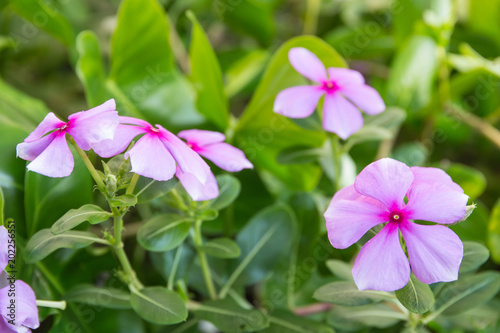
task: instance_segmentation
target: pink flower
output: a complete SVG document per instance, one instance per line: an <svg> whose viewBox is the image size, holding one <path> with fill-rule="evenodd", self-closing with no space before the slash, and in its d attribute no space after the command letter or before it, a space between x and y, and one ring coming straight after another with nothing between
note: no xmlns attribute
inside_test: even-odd
<svg viewBox="0 0 500 333"><path fill-rule="evenodd" d="M10 239L8 231L2 226L0 226L0 244L3 248L0 251L0 317L0 332L4 333L27 332L32 332L29 328L34 329L39 327L38 309L36 305L36 297L31 287L21 280L9 280L7 273L3 272L8 264L8 254L7 247L9 238ZM15 316L13 319L11 312L12 304L15 306ZM15 303L11 303L13 299Z"/></svg>
<svg viewBox="0 0 500 333"><path fill-rule="evenodd" d="M113 140L107 140L96 143L92 147L98 155L105 158L114 156L124 151L136 136L144 134L124 156L131 159L132 171L140 175L160 181L170 180L174 175L178 177L186 190L195 201L209 200L217 197L219 192L216 180L207 163L183 141L160 125L153 126L144 120L128 117L120 117L120 122Z"/></svg>
<svg viewBox="0 0 500 333"><path fill-rule="evenodd" d="M243 169L250 169L254 167L241 150L223 142L225 139L225 135L221 133L211 131L194 129L179 132L178 137L185 139L189 147L202 156L211 161L221 169L231 172L237 172Z"/></svg>
<svg viewBox="0 0 500 333"><path fill-rule="evenodd" d="M283 90L277 96L274 103L274 112L292 118L304 118L309 116L314 112L321 97L325 95L323 107L323 128L327 131L335 133L344 140L357 131L363 126L363 118L358 108L370 115L378 114L385 110L384 102L376 90L366 84L362 75L358 71L342 68L330 68L326 70L322 62L311 52L304 48L299 47L290 49L289 54L290 64L301 74L318 85L296 86Z"/></svg>
<svg viewBox="0 0 500 333"><path fill-rule="evenodd" d="M410 277L410 267L417 278L424 283L428 284L442 281L446 282L456 280L463 255L463 244L457 235L447 227L439 225L422 225L411 222L411 220L424 220L444 224L454 223L464 217L468 198L463 191L444 171L435 168L409 167L402 163L389 158L384 158L369 165L357 176L354 185L344 188L335 194L325 214L329 240L335 248L344 249L355 243L372 227L387 222L380 232L364 245L355 261L353 272L355 283L361 291L367 289L389 291L398 290L406 285ZM408 253L410 264L400 244L399 231L402 233ZM408 200L405 204L405 195Z"/></svg>
<svg viewBox="0 0 500 333"><path fill-rule="evenodd" d="M74 166L74 159L66 140L66 134L72 136L78 146L84 150L89 150L93 144L106 139L112 139L119 122L118 114L115 110L115 101L112 99L103 104L87 111L83 111L72 114L68 118L68 122L64 122L57 118L53 113L49 113L33 132L21 143L17 145L17 156L32 162L28 164L27 169L51 177L64 177L70 175Z"/></svg>

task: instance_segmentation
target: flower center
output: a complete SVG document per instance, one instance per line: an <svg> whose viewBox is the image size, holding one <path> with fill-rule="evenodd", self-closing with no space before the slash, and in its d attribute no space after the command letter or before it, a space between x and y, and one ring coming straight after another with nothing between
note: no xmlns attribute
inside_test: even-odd
<svg viewBox="0 0 500 333"><path fill-rule="evenodd" d="M159 130L156 128L152 126L147 130L154 133L159 133Z"/></svg>
<svg viewBox="0 0 500 333"><path fill-rule="evenodd" d="M397 211L395 213L394 211L390 213L389 217L389 221L391 222L398 223L403 221L404 219L404 217L402 213Z"/></svg>
<svg viewBox="0 0 500 333"><path fill-rule="evenodd" d="M65 124L59 128L59 131L63 132L64 131L69 127L69 124L67 123Z"/></svg>
<svg viewBox="0 0 500 333"><path fill-rule="evenodd" d="M339 89L338 85L333 81L324 81L322 85L322 89L327 91L328 92L334 92Z"/></svg>

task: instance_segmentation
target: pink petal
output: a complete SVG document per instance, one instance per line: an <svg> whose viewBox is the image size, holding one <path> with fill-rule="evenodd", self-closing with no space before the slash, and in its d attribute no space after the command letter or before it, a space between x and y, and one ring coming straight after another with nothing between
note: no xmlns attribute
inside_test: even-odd
<svg viewBox="0 0 500 333"><path fill-rule="evenodd" d="M184 139L189 143L194 143L198 146L210 145L208 144L223 142L225 139L225 135L221 133L212 131L193 129L189 130L185 130L178 133L177 136Z"/></svg>
<svg viewBox="0 0 500 333"><path fill-rule="evenodd" d="M447 282L456 280L463 255L463 244L457 235L447 227L438 225L420 225L407 221L400 225L401 231L407 246L410 261L413 272L420 281L427 284L438 282Z"/></svg>
<svg viewBox="0 0 500 333"><path fill-rule="evenodd" d="M11 325L9 325L7 319L3 317L1 317L0 320L0 332L5 333L20 333L16 331L18 330L17 329L15 330L10 328Z"/></svg>
<svg viewBox="0 0 500 333"><path fill-rule="evenodd" d="M334 196L331 201L330 205L337 201L342 200L351 200L367 202L374 206L375 206L383 210L387 209L385 205L378 200L361 194L355 190L354 185L349 185L336 192Z"/></svg>
<svg viewBox="0 0 500 333"><path fill-rule="evenodd" d="M246 157L243 151L226 143L216 143L200 147L198 151L199 154L204 157L211 161L220 168L227 171L232 172L236 172L240 171L244 169L252 169L253 165Z"/></svg>
<svg viewBox="0 0 500 333"><path fill-rule="evenodd" d="M291 48L288 54L289 60L295 70L307 78L315 82L320 83L327 80L326 70L324 65L315 54L308 50L301 47Z"/></svg>
<svg viewBox="0 0 500 333"><path fill-rule="evenodd" d="M66 132L72 136L79 147L84 150L90 150L93 144L94 144L104 140L113 140L117 128L119 124L119 119L117 111L105 111L104 108L100 108L98 113L94 111L92 116L85 115L81 115L72 120L72 124L68 128ZM92 111L84 111L83 113Z"/></svg>
<svg viewBox="0 0 500 333"><path fill-rule="evenodd" d="M367 166L357 177L354 184L356 191L367 196L377 199L383 203L390 209L402 209L404 205L404 197L413 180L413 175L408 166L401 162L388 158L383 158Z"/></svg>
<svg viewBox="0 0 500 333"><path fill-rule="evenodd" d="M141 119L130 117L123 116L119 116L120 123L122 124L137 125L146 128L151 128L152 126L152 125L145 121Z"/></svg>
<svg viewBox="0 0 500 333"><path fill-rule="evenodd" d="M62 126L66 123L62 121L56 117L54 113L51 112L47 114L43 120L37 127L25 140L25 142L32 142L39 139L45 134Z"/></svg>
<svg viewBox="0 0 500 333"><path fill-rule="evenodd" d="M86 111L82 111L74 113L69 116L68 117L69 120L77 121L78 122L87 119L104 112L116 111L116 104L114 100L115 99L110 99L102 104L95 107Z"/></svg>
<svg viewBox="0 0 500 333"><path fill-rule="evenodd" d="M453 223L463 218L466 212L466 208L468 196L463 193L454 190L450 190L446 185L438 184L429 185L427 184L419 184L411 187L408 193L408 203L404 210L408 219L423 220L444 224Z"/></svg>
<svg viewBox="0 0 500 333"><path fill-rule="evenodd" d="M388 223L384 228L363 247L355 261L353 269L353 274L354 280L359 290L371 290L392 291L400 289L406 285L410 277L410 267L399 240L398 224L394 223Z"/></svg>
<svg viewBox="0 0 500 333"><path fill-rule="evenodd" d="M216 180L213 174L209 175L205 183L201 183L192 173L184 173L179 166L177 169L176 175L182 184L185 189L194 201L201 201L210 200L218 197L219 193L218 185Z"/></svg>
<svg viewBox="0 0 500 333"><path fill-rule="evenodd" d="M464 192L462 188L452 180L452 179L447 173L440 169L431 167L421 167L415 166L410 168L410 169L414 175L414 180L412 186L424 184L432 185L435 184L440 184L446 186L451 190L457 191L462 193Z"/></svg>
<svg viewBox="0 0 500 333"><path fill-rule="evenodd" d="M213 175L207 163L195 152L190 148L179 138L158 124L159 129L161 134L160 138L163 144L165 145L172 155L183 173L192 174L197 180L201 184L205 185L209 179Z"/></svg>
<svg viewBox="0 0 500 333"><path fill-rule="evenodd" d="M10 319L7 315L11 312L8 308L11 303L11 299L15 301L15 325L7 324L7 326L17 332L24 332L25 330L20 329L22 326L34 329L39 327L38 309L36 305L36 297L31 287L21 280L17 280L15 283L15 296L13 295L9 296L10 285L0 290L0 312L3 317Z"/></svg>
<svg viewBox="0 0 500 333"><path fill-rule="evenodd" d="M37 157L50 145L57 135L61 133L60 131L55 131L37 140L29 142L25 142L18 144L16 148L17 156L25 160L32 161Z"/></svg>
<svg viewBox="0 0 500 333"><path fill-rule="evenodd" d="M64 132L59 132L46 149L27 166L28 170L50 177L65 177L71 174L74 166L74 161L73 156L68 146Z"/></svg>
<svg viewBox="0 0 500 333"><path fill-rule="evenodd" d="M337 85L342 86L353 84L354 85L361 85L365 83L363 75L357 71L351 69L335 67L333 68L329 68L327 69L330 80L335 82Z"/></svg>
<svg viewBox="0 0 500 333"><path fill-rule="evenodd" d="M324 215L329 239L333 247L340 249L344 249L350 246L356 242L370 229L377 225L388 221L388 212L366 202L360 201L339 200L331 203Z"/></svg>
<svg viewBox="0 0 500 333"><path fill-rule="evenodd" d="M4 270L8 264L9 261L7 248L8 248L9 241L10 237L9 238L9 233L6 228L2 225L1 227L0 225L0 243L3 248L0 252L0 272Z"/></svg>
<svg viewBox="0 0 500 333"><path fill-rule="evenodd" d="M132 169L131 171L143 176L154 179L158 181L165 181L170 179L174 176L176 168L176 164L172 156L156 134L146 134L139 140L135 144L125 155L126 159L130 158Z"/></svg>
<svg viewBox="0 0 500 333"><path fill-rule="evenodd" d="M108 158L119 154L123 152L128 147L130 143L135 137L139 135L148 132L143 127L135 126L124 125L120 124L118 126L113 139L111 140L105 140L92 144L92 149L100 156L104 158Z"/></svg>
<svg viewBox="0 0 500 333"><path fill-rule="evenodd" d="M370 115L374 115L383 112L386 108L385 104L379 93L373 88L367 85L349 85L340 87L340 92L358 107L366 113Z"/></svg>
<svg viewBox="0 0 500 333"><path fill-rule="evenodd" d="M330 93L325 96L323 108L323 128L327 131L335 133L341 138L345 140L352 134L358 131L363 125L363 119L359 110L342 96L338 93Z"/></svg>
<svg viewBox="0 0 500 333"><path fill-rule="evenodd" d="M288 88L280 92L277 96L274 102L273 111L279 114L292 118L304 118L310 116L316 108L320 98L325 92L316 86L296 86L294 87Z"/></svg>

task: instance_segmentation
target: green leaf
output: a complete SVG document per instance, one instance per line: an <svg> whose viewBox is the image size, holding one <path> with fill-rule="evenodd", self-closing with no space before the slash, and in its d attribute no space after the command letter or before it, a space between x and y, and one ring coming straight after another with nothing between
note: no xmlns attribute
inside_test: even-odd
<svg viewBox="0 0 500 333"><path fill-rule="evenodd" d="M269 325L269 320L261 311L254 309L243 309L233 301L228 299L222 299L224 300L211 301L205 302L194 311L196 317L200 319L208 321L215 325L217 328L226 333L231 333L252 332L259 331L265 328Z"/></svg>
<svg viewBox="0 0 500 333"><path fill-rule="evenodd" d="M349 307L335 306L330 312L327 317L327 322L334 327L341 330L352 331L358 331L366 327L385 328L392 326L401 321L407 320L407 316L401 312L394 309L384 304L372 304L368 305L353 307Z"/></svg>
<svg viewBox="0 0 500 333"><path fill-rule="evenodd" d="M500 264L500 199L496 201L489 219L488 230L488 245L491 252L492 259L496 262Z"/></svg>
<svg viewBox="0 0 500 333"><path fill-rule="evenodd" d="M215 220L218 216L219 214L217 210L213 209L207 209L202 212L198 213L195 215L197 219L200 219L206 221L210 221Z"/></svg>
<svg viewBox="0 0 500 333"><path fill-rule="evenodd" d="M358 144L369 141L380 141L390 139L394 136L393 132L385 128L376 126L369 125L365 125L357 132L350 136L347 140L345 144L349 149L355 145Z"/></svg>
<svg viewBox="0 0 500 333"><path fill-rule="evenodd" d="M226 93L229 98L237 94L252 82L263 70L270 56L267 51L258 49L249 53L245 56L235 62L230 68L225 71L226 83Z"/></svg>
<svg viewBox="0 0 500 333"><path fill-rule="evenodd" d="M144 224L139 231L137 237L140 244L147 250L157 252L168 251L177 247L183 242L188 235L191 223L188 217L171 213L156 216Z"/></svg>
<svg viewBox="0 0 500 333"><path fill-rule="evenodd" d="M344 261L333 259L326 261L326 265L329 270L337 277L343 280L350 281L354 280L353 279L352 273L352 269L353 267L349 264L344 262Z"/></svg>
<svg viewBox="0 0 500 333"><path fill-rule="evenodd" d="M298 126L289 119L273 112L273 104L276 97L279 92L292 86L307 84L307 80L294 70L288 59L288 53L291 48L298 47L304 47L316 54L326 67L346 67L345 62L334 49L320 39L312 36L300 36L292 39L285 43L273 56L248 106L244 112L236 129L235 138L238 145L255 165L257 169L264 169L271 172L292 189L301 190L312 190L317 184L321 174L320 168L316 165L311 163L298 165L281 165L276 159L277 155L286 148L297 146L321 147L326 137L324 131L314 131L306 130Z"/></svg>
<svg viewBox="0 0 500 333"><path fill-rule="evenodd" d="M489 250L483 245L479 243L470 241L463 242L464 246L464 255L461 264L459 272L461 274L471 272L476 270L484 263L488 260L489 256Z"/></svg>
<svg viewBox="0 0 500 333"><path fill-rule="evenodd" d="M187 15L193 25L191 44L189 52L191 63L191 79L197 92L196 104L198 111L217 126L221 130L225 130L229 122L229 116L228 101L224 89L221 69L214 51L202 27L192 12L188 10Z"/></svg>
<svg viewBox="0 0 500 333"><path fill-rule="evenodd" d="M127 207L136 205L138 200L137 196L133 194L125 194L123 195L114 197L111 201L111 203L115 206L122 206Z"/></svg>
<svg viewBox="0 0 500 333"><path fill-rule="evenodd" d="M396 295L401 304L409 310L414 313L421 314L426 312L430 310L434 303L434 295L430 287L426 284L420 281L412 274L409 281L407 285L400 289L396 291Z"/></svg>
<svg viewBox="0 0 500 333"><path fill-rule="evenodd" d="M260 332L267 333L305 333L303 332L312 333L334 333L334 330L326 325L317 322L306 318L297 316L289 312L284 311L279 309L275 311L274 310L271 317L269 317L270 322L270 326L262 331Z"/></svg>
<svg viewBox="0 0 500 333"><path fill-rule="evenodd" d="M202 251L211 256L221 258L237 258L241 255L241 251L237 244L233 240L226 238L217 238L219 239L214 239L207 242L201 247Z"/></svg>
<svg viewBox="0 0 500 333"><path fill-rule="evenodd" d="M124 290L113 288L102 288L91 285L80 285L69 290L64 296L64 300L71 302L75 302L112 309L131 309L130 298L130 294Z"/></svg>
<svg viewBox="0 0 500 333"><path fill-rule="evenodd" d="M447 168L445 170L457 184L461 186L464 191L469 197L470 200L474 200L482 194L486 188L486 184L487 182L486 178L482 172L472 167L465 165L457 163L453 163Z"/></svg>
<svg viewBox="0 0 500 333"><path fill-rule="evenodd" d="M150 201L154 199L162 196L168 193L177 185L178 181L175 177L167 181L156 181L150 178L143 177L141 176L138 181L135 190L138 201L138 203L142 203Z"/></svg>
<svg viewBox="0 0 500 333"><path fill-rule="evenodd" d="M80 231L68 231L63 234L55 235L51 233L50 229L42 229L30 238L24 250L24 256L26 263L34 263L43 259L56 250L62 248L78 249L83 248L95 242L103 242L103 240L91 233Z"/></svg>
<svg viewBox="0 0 500 333"><path fill-rule="evenodd" d="M10 0L10 3L13 9L20 15L32 23L38 28L40 28L46 31L61 41L67 46L73 46L74 40L74 32L72 27L67 19L54 9L54 6L49 6L46 1L38 0Z"/></svg>
<svg viewBox="0 0 500 333"><path fill-rule="evenodd" d="M400 108L396 107L388 107L385 111L377 115L365 117L365 126L373 126L383 128L390 130L397 130L406 118L406 111Z"/></svg>
<svg viewBox="0 0 500 333"><path fill-rule="evenodd" d="M441 313L447 315L455 314L463 312L480 304L484 303L494 297L500 289L500 273L491 271L488 271L473 275L466 275L459 278L459 280L449 283L444 286L436 297L436 300L434 313Z"/></svg>
<svg viewBox="0 0 500 333"><path fill-rule="evenodd" d="M406 164L409 166L421 166L425 164L428 159L429 154L429 150L426 146L419 142L407 142L397 146L392 153L392 158L393 158Z"/></svg>
<svg viewBox="0 0 500 333"><path fill-rule="evenodd" d="M302 164L311 163L317 161L325 152L320 148L313 148L305 146L296 146L290 147L285 149L278 154L277 159L278 163L287 165L294 164Z"/></svg>
<svg viewBox="0 0 500 333"><path fill-rule="evenodd" d="M341 282L332 282L321 287L315 291L313 297L318 300L344 306L356 306L368 304L380 301L380 300L384 299L384 295L376 291L359 291L358 287L352 282L339 281Z"/></svg>
<svg viewBox="0 0 500 333"><path fill-rule="evenodd" d="M188 315L186 305L180 296L174 292L162 287L148 287L138 291L133 289L130 298L132 306L138 315L149 322L160 325L169 325L181 322L186 320Z"/></svg>
<svg viewBox="0 0 500 333"><path fill-rule="evenodd" d="M281 205L275 205L267 208L256 214L240 232L235 240L241 249L241 255L239 259L233 262L232 266L235 270L233 277L238 277L237 282L241 285L248 285L253 284L263 279L272 269L288 252L291 244L292 234L296 224L295 216L288 206Z"/></svg>
<svg viewBox="0 0 500 333"><path fill-rule="evenodd" d="M4 204L5 206L4 197L3 191L0 185L0 225L3 225L4 221Z"/></svg>
<svg viewBox="0 0 500 333"><path fill-rule="evenodd" d="M239 180L235 177L228 174L224 174L216 177L219 189L219 196L210 202L209 207L215 210L221 210L225 208L234 202L240 193L241 189L241 184Z"/></svg>
<svg viewBox="0 0 500 333"><path fill-rule="evenodd" d="M112 214L95 205L88 204L76 209L71 209L59 219L55 222L51 228L51 232L54 234L60 234L64 232L72 229L84 222L87 221L92 224L97 224L106 221Z"/></svg>
<svg viewBox="0 0 500 333"><path fill-rule="evenodd" d="M428 104L432 95L433 83L437 69L437 47L435 42L432 38L424 36L414 35L408 41L395 58L392 64L387 86L387 104L400 106L404 109L415 111L419 110ZM422 59L428 60L422 63Z"/></svg>

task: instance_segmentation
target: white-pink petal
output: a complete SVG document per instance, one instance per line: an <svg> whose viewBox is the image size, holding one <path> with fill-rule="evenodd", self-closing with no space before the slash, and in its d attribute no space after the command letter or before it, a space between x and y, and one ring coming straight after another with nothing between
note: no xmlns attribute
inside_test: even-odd
<svg viewBox="0 0 500 333"><path fill-rule="evenodd" d="M177 168L176 176L180 181L187 192L191 197L195 201L202 201L209 200L217 198L219 194L219 190L218 185L216 179L213 174L210 174L205 182L206 183L201 183L195 175L191 173L186 173L182 171L180 167Z"/></svg>
<svg viewBox="0 0 500 333"><path fill-rule="evenodd" d="M424 184L432 185L435 184L440 184L449 187L449 189L463 193L464 192L462 188L452 180L452 178L444 171L438 168L430 167L422 167L414 166L410 168L410 169L414 175L414 180L412 186Z"/></svg>
<svg viewBox="0 0 500 333"><path fill-rule="evenodd" d="M23 142L17 145L16 150L17 156L25 160L32 161L42 153L52 142L61 131L55 131L37 140L29 142Z"/></svg>
<svg viewBox="0 0 500 333"><path fill-rule="evenodd" d="M37 127L25 140L25 142L32 142L39 139L44 135L49 132L54 130L64 125L65 123L56 117L54 113L50 112L45 117L42 121Z"/></svg>
<svg viewBox="0 0 500 333"><path fill-rule="evenodd" d="M120 124L124 124L135 125L143 127L147 129L151 128L153 126L144 120L132 117L123 116L119 116L119 118Z"/></svg>
<svg viewBox="0 0 500 333"><path fill-rule="evenodd" d="M74 167L74 159L70 149L69 149L64 132L59 132L46 149L27 166L28 170L39 173L46 176L53 177L65 177L70 175Z"/></svg>
<svg viewBox="0 0 500 333"><path fill-rule="evenodd" d="M137 126L125 125L120 124L117 128L113 140L105 140L92 144L92 148L96 154L104 158L108 158L119 154L123 152L129 145L133 139L137 136L148 132L145 128Z"/></svg>
<svg viewBox="0 0 500 333"><path fill-rule="evenodd" d="M326 226L328 233L328 237L333 247L340 249L344 249L350 246L356 242L370 229L377 225L388 221L388 212L370 204L370 203L362 201L340 200L338 201L332 201L324 215L326 222Z"/></svg>
<svg viewBox="0 0 500 333"><path fill-rule="evenodd" d="M29 332L28 328L34 329L39 327L38 309L36 305L36 297L31 287L21 280L17 280L15 283L15 294L13 295L8 291L12 288L8 286L0 290L0 314L5 318L10 318L6 316L11 313L8 307L11 303L11 300L14 300L16 309L15 314L15 319L14 321L15 325L9 324L7 321L6 325L15 332Z"/></svg>
<svg viewBox="0 0 500 333"><path fill-rule="evenodd" d="M333 93L327 93L324 100L323 111L323 128L327 131L335 133L341 138L345 140L351 135L359 130L363 125L363 118L360 112L356 107L337 92Z"/></svg>
<svg viewBox="0 0 500 333"><path fill-rule="evenodd" d="M189 143L194 143L198 146L208 145L210 144L222 142L225 140L225 135L222 133L213 131L194 129L189 130L185 130L178 133L177 136L185 140Z"/></svg>
<svg viewBox="0 0 500 333"><path fill-rule="evenodd" d="M356 178L354 185L356 191L362 194L376 199L382 202L389 210L396 209L402 209L404 205L404 199L405 195L413 181L413 174L408 166L403 163L390 158L384 158L372 163L362 170L360 174Z"/></svg>
<svg viewBox="0 0 500 333"><path fill-rule="evenodd" d="M339 91L353 103L367 114L372 115L378 114L384 111L386 108L385 104L379 93L373 88L367 85L348 85L340 87Z"/></svg>
<svg viewBox="0 0 500 333"><path fill-rule="evenodd" d="M253 165L246 157L243 151L226 143L222 142L208 145L200 147L197 151L200 155L211 161L220 168L227 171L232 172L236 172L240 171L244 169L252 169Z"/></svg>
<svg viewBox="0 0 500 333"><path fill-rule="evenodd" d="M310 116L316 108L320 99L324 95L324 91L317 86L296 86L294 87L288 88L280 92L277 96L274 102L273 111L279 114L292 118L304 118Z"/></svg>
<svg viewBox="0 0 500 333"><path fill-rule="evenodd" d="M411 273L408 261L399 241L398 225L395 223L388 223L381 231L368 242L363 247L355 261L353 269L353 278L359 290L370 290L393 291L400 289L408 283Z"/></svg>
<svg viewBox="0 0 500 333"><path fill-rule="evenodd" d="M454 190L450 190L448 186L440 184L429 185L424 183L419 185L412 185L408 193L408 203L404 210L408 219L430 221L443 224L448 224L456 222L465 216L468 196L461 192Z"/></svg>
<svg viewBox="0 0 500 333"><path fill-rule="evenodd" d="M130 158L132 169L131 171L140 175L160 181L165 181L170 179L174 176L176 169L176 164L173 158L167 149L160 140L156 134L146 134L139 140L135 144L125 155L126 159Z"/></svg>
<svg viewBox="0 0 500 333"><path fill-rule="evenodd" d="M116 104L114 100L115 99L111 99L99 105L86 111L82 111L71 114L68 118L71 122L71 120L79 122L104 112L116 111Z"/></svg>
<svg viewBox="0 0 500 333"><path fill-rule="evenodd" d="M0 271L3 271L6 267L9 261L8 252L7 247L8 249L9 239L9 233L6 228L2 225L0 227L0 246L4 247L0 250Z"/></svg>
<svg viewBox="0 0 500 333"><path fill-rule="evenodd" d="M330 80L335 82L338 86L355 85L363 85L365 82L364 78L362 74L355 70L344 68L337 67L333 67L327 69Z"/></svg>
<svg viewBox="0 0 500 333"><path fill-rule="evenodd" d="M79 147L84 150L90 150L93 144L94 144L104 140L112 140L119 124L119 119L117 111L100 111L99 113L95 113L91 116L82 116L74 119L72 124L68 128L66 132L72 136ZM89 112L88 110L83 112Z"/></svg>
<svg viewBox="0 0 500 333"><path fill-rule="evenodd" d="M317 56L306 48L298 47L290 49L288 54L289 60L294 69L305 77L315 82L320 83L327 80L327 76L325 66Z"/></svg>
<svg viewBox="0 0 500 333"><path fill-rule="evenodd" d="M435 225L419 225L408 221L401 224L400 228L406 244L413 273L422 282L428 284L438 282L447 282L456 280L458 277L458 273L463 256L463 245L459 237L451 230L445 226Z"/></svg>

